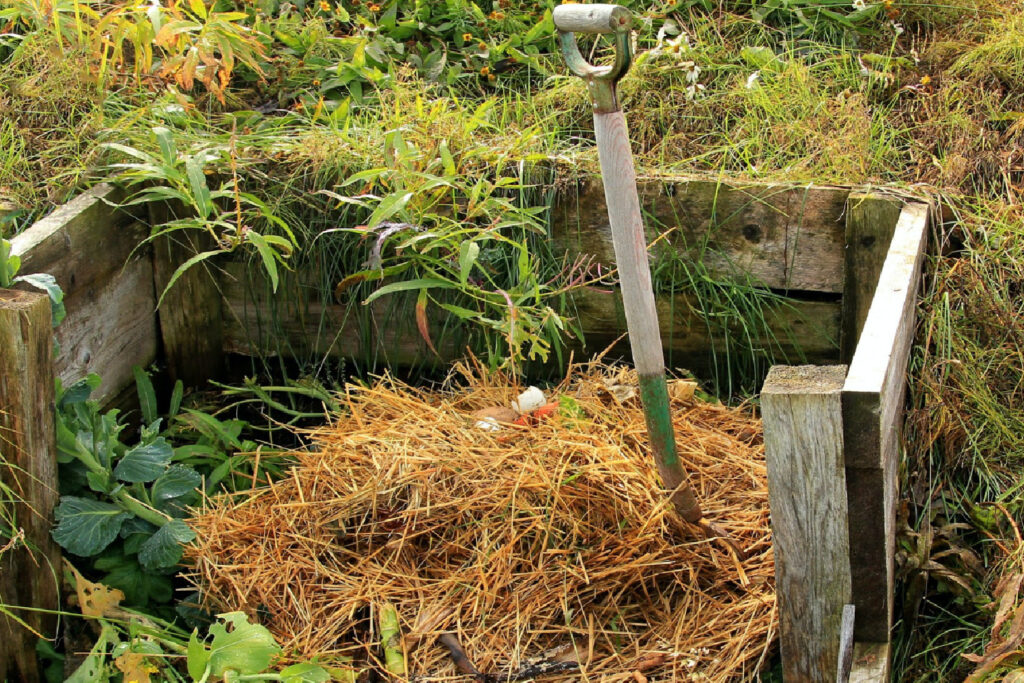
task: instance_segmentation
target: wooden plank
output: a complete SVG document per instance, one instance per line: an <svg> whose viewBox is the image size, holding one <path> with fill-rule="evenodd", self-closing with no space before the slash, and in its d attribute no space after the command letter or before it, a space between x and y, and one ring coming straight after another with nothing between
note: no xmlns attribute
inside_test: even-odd
<svg viewBox="0 0 1024 683"><path fill-rule="evenodd" d="M854 647L853 658L849 680L849 683L888 683L890 679L890 643L867 643L857 642Z"/></svg>
<svg viewBox="0 0 1024 683"><path fill-rule="evenodd" d="M68 316L55 332L61 349L56 360L57 373L65 385L91 372L98 374L103 382L92 396L105 405L134 383L132 368L136 365L145 368L155 360L158 351L152 264L149 258L135 257L106 281L96 283L84 290L75 290L67 299Z"/></svg>
<svg viewBox="0 0 1024 683"><path fill-rule="evenodd" d="M157 352L157 336L150 255L147 247L138 248L149 232L147 228L114 205L121 197L120 190L102 183L82 194L34 224L12 240L13 251L22 257L21 273L44 272L53 275L64 291L67 317L55 332L60 347L56 362L57 377L68 384L91 372L98 373L104 382L94 396L102 402L119 394L132 383L131 365L147 366L155 360Z"/></svg>
<svg viewBox="0 0 1024 683"><path fill-rule="evenodd" d="M433 364L452 360L465 352L464 345L441 330L446 322L440 311L431 312L432 335L441 357L436 359L423 342L409 315L398 315L389 297L382 297L371 305L372 336L364 333L368 320L360 318L361 307L306 301L284 294L273 299L267 294L254 295L254 290L264 292L258 281L248 287L245 264L227 263L222 281L224 300L224 351L246 355L328 355L335 358L385 358L398 365ZM812 362L835 362L841 308L837 302L796 302L768 313L769 333L754 339L752 343L765 349L777 340L778 350L789 358L802 358ZM695 312L701 304L689 295L658 295L655 305L666 355L673 367L686 367L697 372L705 369L711 342L724 349L726 331L709 332L706 325ZM568 314L579 320L587 346L571 339L568 347L580 357L601 352L626 332L625 316L620 293L584 289L572 294ZM612 349L612 357L631 358L629 341L624 339ZM304 285L282 282L282 291ZM449 325L462 326L452 318L447 321Z"/></svg>
<svg viewBox="0 0 1024 683"><path fill-rule="evenodd" d="M24 532L24 542L0 553L0 604L52 611L59 608L60 552L50 535L58 492L54 413L54 392L50 306L48 297L40 293L0 289L0 456L0 480L24 501L13 506L16 526ZM32 682L45 680L36 664L35 644L39 636L0 614L0 679ZM14 613L44 637L54 638L57 622L55 614L14 609Z"/></svg>
<svg viewBox="0 0 1024 683"><path fill-rule="evenodd" d="M672 227L676 230L652 253L652 266L657 274L659 264L675 252L692 261L702 261L714 277L747 279L747 274L771 289L839 293L843 291L845 231L842 218L849 189L840 188L806 187L760 183L727 183L705 180L641 179L638 183L641 205L647 213L647 242ZM602 184L598 178L557 196L552 212L552 238L556 248L573 253L588 253L608 267L615 261Z"/></svg>
<svg viewBox="0 0 1024 683"><path fill-rule="evenodd" d="M850 602L850 577L845 474L844 466L841 392L847 366L774 366L769 373L761 394L766 459L771 512L784 679L791 681L834 681L837 674L838 649L843 606Z"/></svg>
<svg viewBox="0 0 1024 683"><path fill-rule="evenodd" d="M852 666L854 643L855 605L848 604L843 607L840 631L836 683L848 683Z"/></svg>
<svg viewBox="0 0 1024 683"><path fill-rule="evenodd" d="M209 260L197 264L181 275L169 290L167 286L179 266L196 254L211 248L205 235L199 236L178 230L173 236L154 239L153 256L154 280L157 296L164 296L157 314L159 332L167 364L168 373L172 381L180 379L188 386L204 385L209 379L219 377L224 369L222 303L217 275Z"/></svg>
<svg viewBox="0 0 1024 683"><path fill-rule="evenodd" d="M916 306L928 228L928 205L909 202L902 210L843 390L843 421L846 446L847 492L850 505L851 565L853 584L853 602L857 608L856 640L870 642L888 642L892 625L898 449L901 429L907 365L914 334Z"/></svg>
<svg viewBox="0 0 1024 683"><path fill-rule="evenodd" d="M847 204L846 213L845 283L843 293L843 312L841 354L841 363L851 362L858 338L862 332L894 231L902 209L903 202L872 193L855 192L850 194Z"/></svg>

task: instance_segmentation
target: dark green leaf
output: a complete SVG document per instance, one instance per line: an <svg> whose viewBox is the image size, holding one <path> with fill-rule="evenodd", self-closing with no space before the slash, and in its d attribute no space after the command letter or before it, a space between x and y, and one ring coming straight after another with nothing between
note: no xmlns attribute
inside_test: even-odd
<svg viewBox="0 0 1024 683"><path fill-rule="evenodd" d="M191 542L195 537L195 533L181 520L175 519L168 522L163 526L144 543L139 550L138 556L141 566L148 570L165 568L174 566L180 561L183 549L182 544Z"/></svg>
<svg viewBox="0 0 1024 683"><path fill-rule="evenodd" d="M163 437L159 437L150 444L139 444L127 452L114 469L114 475L120 480L130 482L149 482L155 480L165 472L168 464L173 456L173 448Z"/></svg>
<svg viewBox="0 0 1024 683"><path fill-rule="evenodd" d="M64 390L59 403L60 408L77 403L85 402L94 390L99 387L101 380L99 376L95 373L91 373L84 378L78 380Z"/></svg>
<svg viewBox="0 0 1024 683"><path fill-rule="evenodd" d="M158 415L157 410L157 401L154 387L148 374L143 369L136 365L132 369L135 380L140 403L140 408L144 422L148 424L152 423L157 420Z"/></svg>
<svg viewBox="0 0 1024 683"><path fill-rule="evenodd" d="M54 540L65 549L74 554L87 557L96 555L105 549L118 535L122 525L131 515L113 504L72 496L63 496L54 513L57 524L52 533Z"/></svg>
<svg viewBox="0 0 1024 683"><path fill-rule="evenodd" d="M154 507L163 512L173 515L182 511L180 506L189 504L195 497L196 490L202 483L202 476L190 467L182 465L173 465L152 484L150 496Z"/></svg>

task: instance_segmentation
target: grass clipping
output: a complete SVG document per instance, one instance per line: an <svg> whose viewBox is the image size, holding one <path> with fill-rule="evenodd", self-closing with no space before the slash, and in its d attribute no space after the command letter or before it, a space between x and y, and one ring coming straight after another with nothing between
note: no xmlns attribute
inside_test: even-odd
<svg viewBox="0 0 1024 683"><path fill-rule="evenodd" d="M213 608L246 610L259 618L294 656L349 663L352 668L384 670L379 621L381 610L397 609L407 670L415 680L470 678L446 645L455 641L485 680L512 680L548 669L546 680L733 680L750 678L763 662L774 637L776 618L766 479L760 423L750 412L683 398L672 400L679 452L708 517L722 524L750 555L741 561L722 543L702 539L669 508L650 458L634 372L592 368L552 393L563 406L557 415L532 426L506 426L494 432L479 428L469 414L487 406L507 406L516 393L505 383L470 378L469 388L432 392L411 388L386 378L369 388L350 386L344 399L348 414L312 434L314 448L295 454L298 464L285 479L237 498L214 498L190 521L197 533L193 578Z"/></svg>

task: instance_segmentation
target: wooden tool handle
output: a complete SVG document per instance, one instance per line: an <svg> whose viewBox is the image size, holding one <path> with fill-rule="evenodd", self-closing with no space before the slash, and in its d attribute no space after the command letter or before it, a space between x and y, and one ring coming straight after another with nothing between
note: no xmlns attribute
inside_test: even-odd
<svg viewBox="0 0 1024 683"><path fill-rule="evenodd" d="M605 34L628 30L632 22L632 13L627 9L618 5L606 4L568 4L557 6L553 12L553 20L557 30L568 33L599 34Z"/></svg>
<svg viewBox="0 0 1024 683"><path fill-rule="evenodd" d="M623 301L635 367L640 375L661 374L664 369L663 351L653 291L640 205L636 189L635 170L629 142L625 117L621 111L594 114L595 131Z"/></svg>

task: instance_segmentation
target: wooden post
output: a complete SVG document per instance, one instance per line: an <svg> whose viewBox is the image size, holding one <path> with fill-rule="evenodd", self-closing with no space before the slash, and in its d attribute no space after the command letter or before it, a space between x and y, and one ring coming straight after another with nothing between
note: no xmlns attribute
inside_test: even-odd
<svg viewBox="0 0 1024 683"><path fill-rule="evenodd" d="M844 468L841 394L847 366L774 366L768 374L761 396L773 536L784 679L792 682L835 681L843 606L850 602L850 576L845 473Z"/></svg>
<svg viewBox="0 0 1024 683"><path fill-rule="evenodd" d="M901 212L866 320L843 389L843 425L846 448L846 476L849 505L850 557L853 592L852 601L856 607L855 641L889 642L892 621L894 584L895 514L898 489L897 468L908 359L915 332L916 305L928 227L928 205L909 202Z"/></svg>
<svg viewBox="0 0 1024 683"><path fill-rule="evenodd" d="M166 293L157 314L158 327L171 380L180 379L189 386L205 385L208 380L219 376L224 366L223 344L224 340L221 297L217 280L208 261L195 265L183 274ZM154 240L154 279L157 298L162 295L177 268L189 258L199 252L211 248L202 238L179 231L171 235Z"/></svg>
<svg viewBox="0 0 1024 683"><path fill-rule="evenodd" d="M841 363L850 363L869 311L902 207L902 202L869 193L851 193L846 205L846 220L845 271L843 294L843 316L841 330Z"/></svg>
<svg viewBox="0 0 1024 683"><path fill-rule="evenodd" d="M24 542L0 554L0 602L39 634L52 639L56 625L56 615L18 610L17 606L54 611L59 607L60 550L50 536L52 513L58 498L54 411L54 379L51 317L49 297L40 293L0 289L0 457L0 480L22 501L12 505L16 528L24 532ZM0 679L31 682L44 680L36 665L35 644L39 636L11 619L0 616Z"/></svg>

